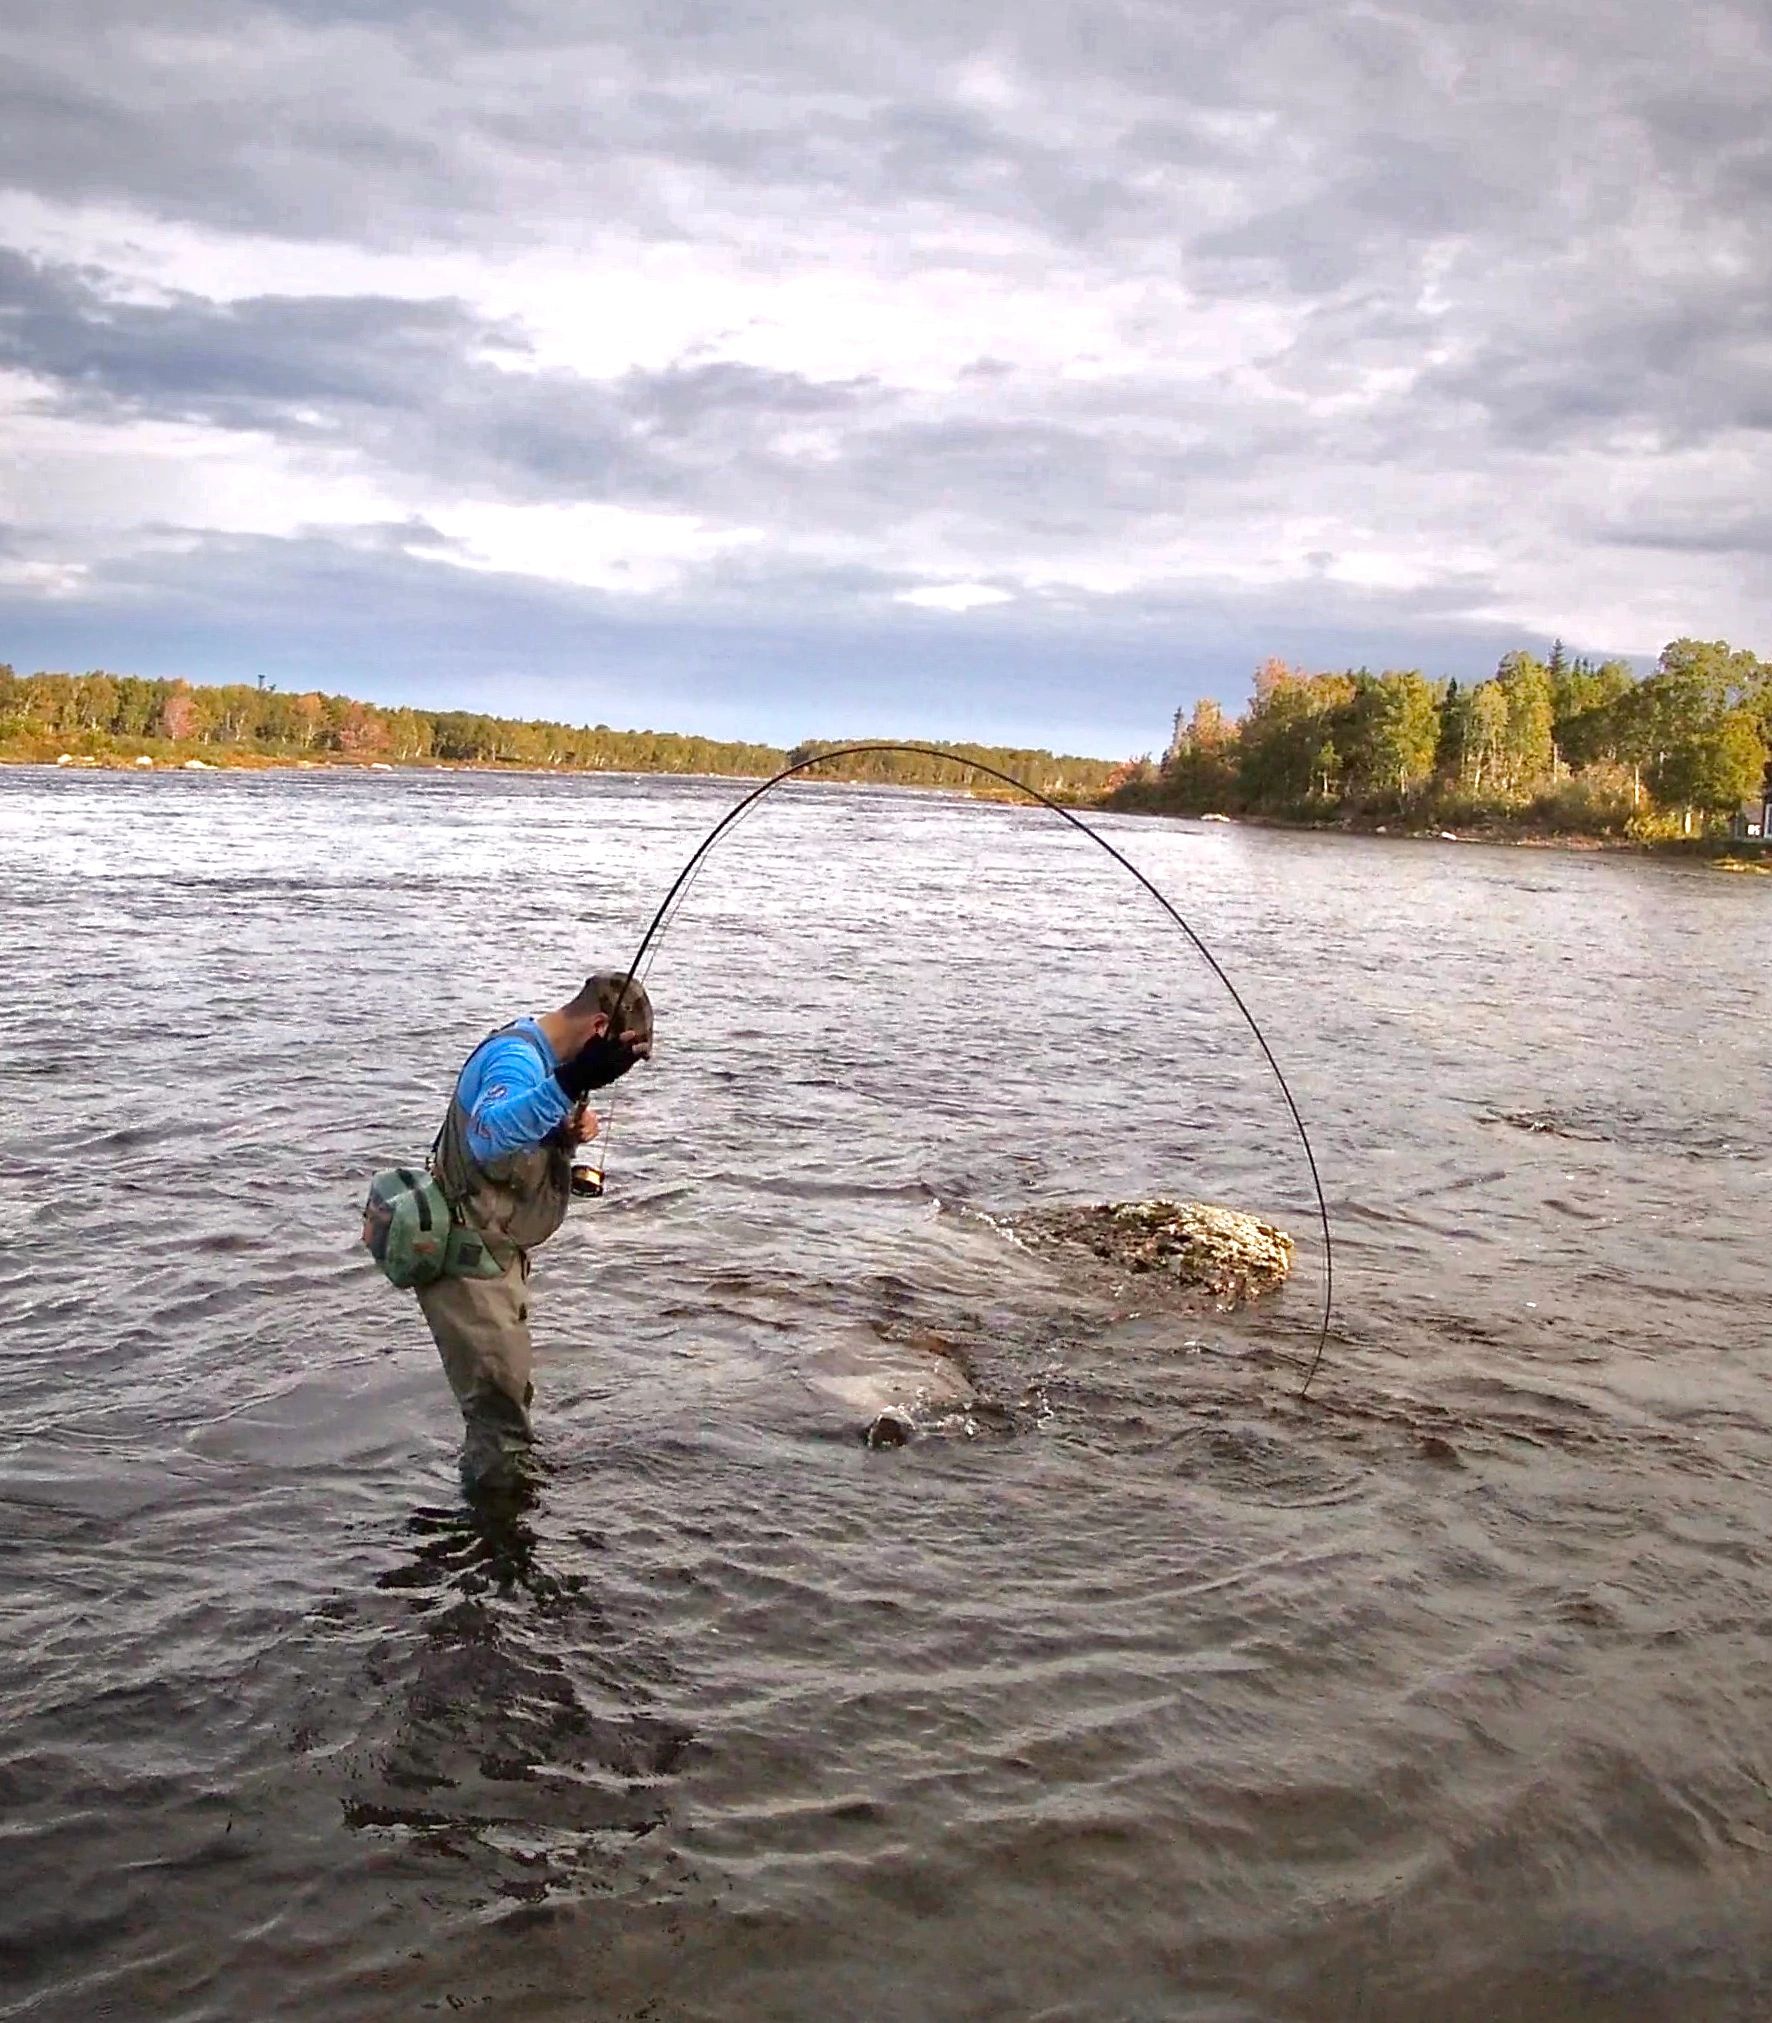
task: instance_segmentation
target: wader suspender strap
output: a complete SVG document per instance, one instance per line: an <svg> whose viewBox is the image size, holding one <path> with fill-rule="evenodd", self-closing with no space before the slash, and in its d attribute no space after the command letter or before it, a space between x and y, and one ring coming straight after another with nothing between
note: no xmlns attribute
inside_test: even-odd
<svg viewBox="0 0 1772 2023"><path fill-rule="evenodd" d="M397 1176L413 1197L420 1223L421 1231L428 1234L433 1228L432 1212L429 1200L416 1175L407 1168L396 1169Z"/></svg>
<svg viewBox="0 0 1772 2023"><path fill-rule="evenodd" d="M450 1100L451 1108L456 1104L462 1075L481 1051L494 1040L506 1036L518 1037L532 1047L548 1066L553 1049L537 1034L525 1028L519 1021L513 1021L489 1034L472 1049L458 1073ZM434 1136L427 1158L427 1168L435 1174L437 1157L447 1125L449 1112L446 1108L445 1119Z"/></svg>

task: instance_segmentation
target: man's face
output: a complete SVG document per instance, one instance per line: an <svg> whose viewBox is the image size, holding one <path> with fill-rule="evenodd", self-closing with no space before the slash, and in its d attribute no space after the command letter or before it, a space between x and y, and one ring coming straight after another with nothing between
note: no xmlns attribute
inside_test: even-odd
<svg viewBox="0 0 1772 2023"><path fill-rule="evenodd" d="M652 1037L649 1025L642 1027L628 1027L622 1031L617 1042L627 1057L619 1072L625 1074L635 1063L650 1059L652 1051ZM610 1032L609 1019L605 1016L599 1020L599 1028L593 1033L593 1037L602 1037Z"/></svg>

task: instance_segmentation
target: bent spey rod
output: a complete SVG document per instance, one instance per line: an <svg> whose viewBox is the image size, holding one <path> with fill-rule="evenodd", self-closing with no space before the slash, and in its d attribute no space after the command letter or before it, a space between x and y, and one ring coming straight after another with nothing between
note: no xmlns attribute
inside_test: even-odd
<svg viewBox="0 0 1772 2023"><path fill-rule="evenodd" d="M790 765L740 798L701 840L676 877L655 912L630 963L622 988L625 993L658 941L672 911L716 843L751 807L784 782L828 761L866 754L909 754L960 765L1002 783L1045 807L1104 851L1142 886L1187 938L1229 994L1249 1028L1274 1075L1299 1136L1315 1194L1324 1245L1323 1308L1316 1342L1299 1395L1306 1398L1322 1361L1332 1317L1333 1291L1333 1240L1325 1196L1308 1131L1285 1076L1254 1015L1216 957L1195 930L1157 885L1103 835L1054 799L1020 779L987 763L921 745L869 740L835 747Z"/></svg>

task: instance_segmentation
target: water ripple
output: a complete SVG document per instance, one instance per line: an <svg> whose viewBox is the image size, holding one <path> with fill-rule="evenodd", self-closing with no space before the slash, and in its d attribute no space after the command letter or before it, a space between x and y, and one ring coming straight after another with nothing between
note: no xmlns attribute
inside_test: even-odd
<svg viewBox="0 0 1772 2023"><path fill-rule="evenodd" d="M1737 998L1745 896L1633 862L1410 851L1360 841L1106 819L1117 843L1178 891L1263 1015L1312 1123L1337 1224L1340 1295L1322 1378L1299 1400L1319 1259L1288 1121L1218 988L1125 879L1036 812L823 788L767 802L700 883L653 969L661 1054L620 1098L608 1199L573 1217L537 1265L542 1486L525 1508L471 1511L456 1496L452 1413L423 1325L352 1247L366 1173L427 1143L452 1064L482 1030L628 949L660 885L730 794L714 783L288 775L78 781L1 771L0 1620L7 1646L0 1756L0 2018L398 2016L1174 2019L1198 2023L1656 2023L1772 2012L1772 1762L1763 1746L1772 1655L1762 1197L1751 1186L1772 1050ZM1229 1200L1288 1221L1301 1239L1296 1283L1254 1314L1221 1314L1020 1250L1004 1227L1024 1204L1156 1193ZM897 1397L911 1437L869 1449L863 1409ZM89 946L128 946L94 1024Z"/></svg>

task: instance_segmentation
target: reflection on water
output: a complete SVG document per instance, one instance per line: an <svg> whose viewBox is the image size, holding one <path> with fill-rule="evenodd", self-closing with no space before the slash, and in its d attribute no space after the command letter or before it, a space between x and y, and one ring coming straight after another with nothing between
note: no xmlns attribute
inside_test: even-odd
<svg viewBox="0 0 1772 2023"><path fill-rule="evenodd" d="M347 1693L340 1706L348 1739L328 1734L312 1711L301 1722L300 1748L346 1756L350 1767L341 1807L347 1825L463 1869L452 1884L518 1901L538 1901L560 1891L634 1887L630 1846L666 1823L673 1778L693 1754L691 1732L654 1709L662 1662L636 1650L632 1633L615 1633L589 1571L553 1571L521 1499L478 1499L456 1508L420 1508L407 1525L417 1542L405 1560L375 1576L374 1587L395 1609L336 1600L317 1615L358 1647L371 1624L359 1694ZM570 1541L592 1564L601 1542L580 1531Z"/></svg>
<svg viewBox="0 0 1772 2023"><path fill-rule="evenodd" d="M653 971L660 1058L624 1088L607 1200L575 1213L536 1271L541 1493L504 1508L458 1500L451 1403L414 1305L377 1281L351 1245L366 1173L427 1143L454 1063L483 1029L621 955L729 789L699 783L305 776L80 779L0 772L0 1358L0 1609L9 1657L0 1685L0 2017L983 2017L1575 2022L1772 2014L1764 1194L1767 1028L1743 1007L1741 959L1767 932L1758 885L1648 863L1117 822L1114 837L1183 904L1253 1001L1311 1122L1338 1227L1339 1308L1319 1386L1296 1396L1316 1296L1309 1185L1265 1069L1208 975L1119 871L1036 812L817 787L765 803L708 868ZM1223 1199L1288 1222L1301 1242L1295 1285L1255 1313L1214 1316L1017 1249L992 1219L1029 1203L1161 1193ZM907 1390L918 1438L870 1449L861 1428Z"/></svg>

